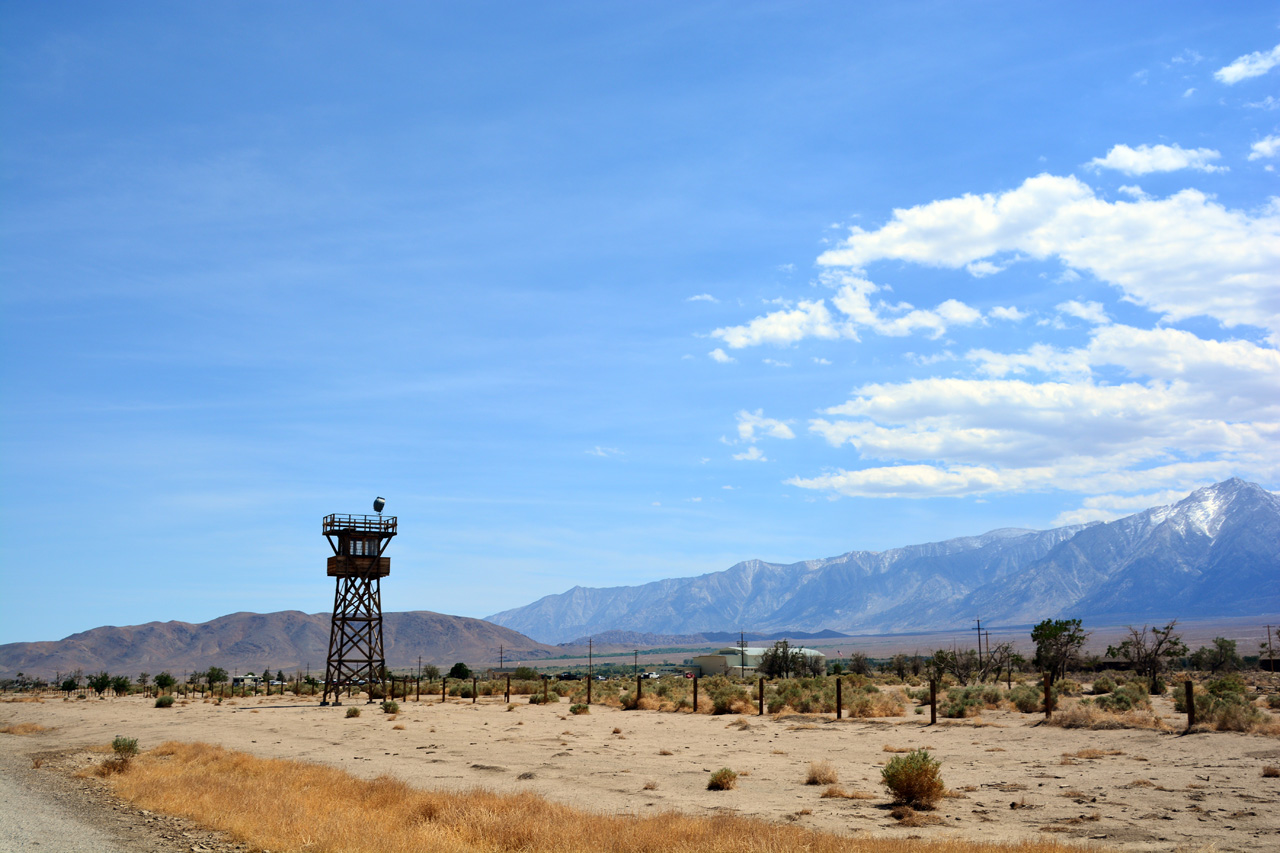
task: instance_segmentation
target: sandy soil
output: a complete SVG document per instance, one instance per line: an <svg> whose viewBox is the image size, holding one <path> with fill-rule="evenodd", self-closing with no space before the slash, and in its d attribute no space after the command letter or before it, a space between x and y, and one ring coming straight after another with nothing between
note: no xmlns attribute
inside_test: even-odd
<svg viewBox="0 0 1280 853"><path fill-rule="evenodd" d="M364 778L388 774L420 787L530 791L589 810L636 814L672 810L705 814L731 812L853 835L1020 840L1047 835L1131 850L1213 849L1224 851L1280 850L1280 779L1262 777L1264 765L1280 766L1280 739L1229 733L1170 734L1144 730L1066 730L1039 724L1040 716L988 711L980 720L948 721L932 727L917 715L873 721L836 721L830 716L715 716L618 710L594 705L588 715L570 716L567 703L509 708L500 700L403 701L395 719L364 703L332 707L275 696L210 703L195 700L164 710L141 698L0 704L0 725L32 721L50 730L26 736L0 735L0 754L19 757L106 744L117 734L138 738L144 750L167 740L211 742L262 756L332 764ZM944 819L941 826L904 829L890 817L879 769L892 755L886 748L927 747L942 763L942 777L955 794L933 813ZM873 793L874 799L822 799L823 787L803 784L810 763L832 761L846 790ZM708 774L724 765L740 773L738 789L726 792L706 791ZM1158 707L1175 720L1167 699L1157 699ZM1085 749L1111 754L1066 758ZM344 717L349 707L362 708L358 718ZM68 763L97 760L85 753Z"/></svg>

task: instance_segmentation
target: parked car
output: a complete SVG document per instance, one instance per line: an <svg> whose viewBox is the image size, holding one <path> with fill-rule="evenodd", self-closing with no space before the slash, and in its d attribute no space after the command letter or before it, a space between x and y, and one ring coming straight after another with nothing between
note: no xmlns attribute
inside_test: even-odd
<svg viewBox="0 0 1280 853"><path fill-rule="evenodd" d="M582 676L576 673L566 671L561 673L557 677L557 679L562 681L573 680L580 680Z"/></svg>
<svg viewBox="0 0 1280 853"><path fill-rule="evenodd" d="M695 677L694 673L690 671L686 671L684 674L685 679L686 678L691 679Z"/></svg>
<svg viewBox="0 0 1280 853"><path fill-rule="evenodd" d="M654 672L647 672L642 676L647 679L658 679L659 677L658 673Z"/></svg>

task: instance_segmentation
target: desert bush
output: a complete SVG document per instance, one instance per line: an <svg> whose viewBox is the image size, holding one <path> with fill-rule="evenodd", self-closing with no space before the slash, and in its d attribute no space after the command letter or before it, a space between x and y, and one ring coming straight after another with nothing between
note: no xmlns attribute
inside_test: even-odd
<svg viewBox="0 0 1280 853"><path fill-rule="evenodd" d="M1116 682L1111 677L1103 675L1095 678L1092 684L1090 692L1095 695L1100 695L1110 693L1116 689Z"/></svg>
<svg viewBox="0 0 1280 853"><path fill-rule="evenodd" d="M137 738L129 738L122 736L117 736L113 740L111 745L114 753L118 758L128 759L137 755L139 751Z"/></svg>
<svg viewBox="0 0 1280 853"><path fill-rule="evenodd" d="M734 771L726 767L722 767L711 775L707 785L707 790L730 790L736 788L738 774Z"/></svg>
<svg viewBox="0 0 1280 853"><path fill-rule="evenodd" d="M839 781L837 770L831 762L823 760L810 763L805 781L806 785L834 785Z"/></svg>
<svg viewBox="0 0 1280 853"><path fill-rule="evenodd" d="M173 706L175 700L173 695L169 694L156 697L155 704L155 708L169 708Z"/></svg>
<svg viewBox="0 0 1280 853"><path fill-rule="evenodd" d="M571 714L577 715L588 714L590 713L590 709L588 705L584 703L575 703L570 706L569 710Z"/></svg>
<svg viewBox="0 0 1280 853"><path fill-rule="evenodd" d="M533 705L558 703L560 700L560 695L553 691L548 691L545 695L540 692L530 693L528 703Z"/></svg>
<svg viewBox="0 0 1280 853"><path fill-rule="evenodd" d="M1008 692L1008 699L1021 713L1034 713L1043 711L1043 690L1028 684L1018 684Z"/></svg>
<svg viewBox="0 0 1280 853"><path fill-rule="evenodd" d="M392 700L388 700L383 702L382 702L380 707L385 714L395 714L399 712L399 706L397 702Z"/></svg>
<svg viewBox="0 0 1280 853"><path fill-rule="evenodd" d="M354 707L349 707L345 713L345 718L355 718L360 716L361 712L360 708Z"/></svg>
<svg viewBox="0 0 1280 853"><path fill-rule="evenodd" d="M929 809L945 794L945 787L940 776L940 762L930 756L927 750L920 749L904 755L896 755L882 770L882 781L897 801L914 807Z"/></svg>
<svg viewBox="0 0 1280 853"><path fill-rule="evenodd" d="M891 693L881 692L870 693L864 692L855 693L847 702L847 713L852 718L869 718L895 716L901 715L904 710L904 704L900 693L896 691Z"/></svg>
<svg viewBox="0 0 1280 853"><path fill-rule="evenodd" d="M1143 682L1135 681L1119 686L1109 695L1103 695L1096 698L1096 706L1104 711L1114 713L1122 713L1138 709L1150 709L1150 702Z"/></svg>
<svg viewBox="0 0 1280 853"><path fill-rule="evenodd" d="M1280 710L1280 693L1272 693L1267 698L1268 707L1274 710Z"/></svg>
<svg viewBox="0 0 1280 853"><path fill-rule="evenodd" d="M1099 730L1128 728L1139 729L1169 730L1169 726L1158 716L1151 711L1136 709L1120 713L1106 711L1090 700L1085 699L1055 710L1049 722L1053 725L1064 728L1077 728Z"/></svg>
<svg viewBox="0 0 1280 853"><path fill-rule="evenodd" d="M1063 678L1055 681L1052 686L1055 695L1070 696L1079 696L1082 692L1082 685L1077 681L1070 679Z"/></svg>

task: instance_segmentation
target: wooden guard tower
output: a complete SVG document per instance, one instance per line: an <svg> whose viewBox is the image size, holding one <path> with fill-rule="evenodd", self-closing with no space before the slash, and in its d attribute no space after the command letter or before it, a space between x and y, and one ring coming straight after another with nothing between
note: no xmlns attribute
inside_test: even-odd
<svg viewBox="0 0 1280 853"><path fill-rule="evenodd" d="M391 572L389 558L382 556L389 541L397 533L397 520L394 516L384 517L380 513L385 502L379 497L374 503L377 516L331 514L323 519L322 531L334 552L328 559L326 575L336 578L336 585L322 705L328 705L331 691L334 705L340 705L341 689L345 685L363 680L369 689L371 703L373 683L381 681L385 664L380 596L380 580Z"/></svg>

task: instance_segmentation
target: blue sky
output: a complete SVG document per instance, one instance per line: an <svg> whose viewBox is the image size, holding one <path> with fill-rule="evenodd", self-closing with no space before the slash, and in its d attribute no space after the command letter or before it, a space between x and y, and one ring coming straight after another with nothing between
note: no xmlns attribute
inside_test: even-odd
<svg viewBox="0 0 1280 853"><path fill-rule="evenodd" d="M0 642L54 639L99 625L212 618L232 611L327 610L333 599L318 522L328 512L364 512L379 493L401 520L383 607L484 616L575 585L612 586L723 569L744 558L793 561L984 532L1114 518L1231 476L1280 487L1280 13L1274 3L974 4L926 3L379 4L38 4L0 3L0 222L3 576Z"/></svg>

